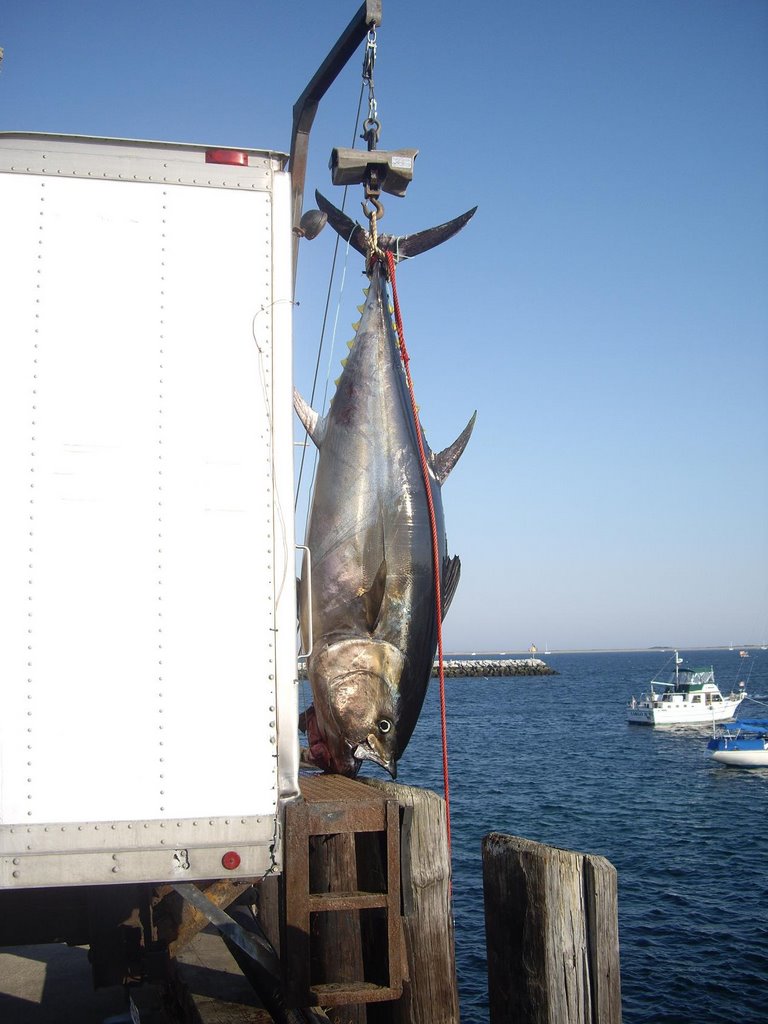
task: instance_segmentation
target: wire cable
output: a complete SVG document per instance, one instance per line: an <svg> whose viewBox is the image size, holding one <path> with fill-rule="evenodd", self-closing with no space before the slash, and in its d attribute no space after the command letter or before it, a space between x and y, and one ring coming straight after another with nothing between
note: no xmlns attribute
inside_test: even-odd
<svg viewBox="0 0 768 1024"><path fill-rule="evenodd" d="M317 355L309 404L313 406L317 385L331 298L331 293L336 269L336 265L341 238L336 235L331 268L328 284ZM307 447L308 432L305 431L296 490L294 512L298 505ZM366 84L364 80L361 86L355 120L355 127L353 132L352 147L354 148L357 135L357 130ZM348 186L345 186L341 205L342 213L345 208ZM308 500L307 506L308 510L310 503Z"/></svg>

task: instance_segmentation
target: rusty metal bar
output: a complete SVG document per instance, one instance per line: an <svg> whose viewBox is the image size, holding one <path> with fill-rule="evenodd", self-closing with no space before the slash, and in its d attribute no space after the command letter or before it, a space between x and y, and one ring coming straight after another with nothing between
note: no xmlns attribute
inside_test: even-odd
<svg viewBox="0 0 768 1024"><path fill-rule="evenodd" d="M325 911L340 911L385 908L389 906L389 895L385 893L371 893L356 891L354 892L337 892L317 894L310 894L308 904L310 912Z"/></svg>
<svg viewBox="0 0 768 1024"><path fill-rule="evenodd" d="M268 970L279 970L276 954L265 938L252 933L248 933L228 914L191 883L176 883L174 889L225 936L229 938L252 959L260 963Z"/></svg>
<svg viewBox="0 0 768 1024"><path fill-rule="evenodd" d="M387 891L390 900L387 917L387 941L389 962L388 967L391 986L398 996L401 994L404 971L404 937L401 916L400 809L395 800L387 800L386 853Z"/></svg>
<svg viewBox="0 0 768 1024"><path fill-rule="evenodd" d="M327 1016L320 1010L314 1007L294 1009L287 1006L282 988L282 969L276 953L264 935L255 919L248 919L248 928L223 910L194 885L187 883L177 883L172 888L217 928L244 975L257 993L263 1004L277 1024L301 1024L327 1022Z"/></svg>
<svg viewBox="0 0 768 1024"><path fill-rule="evenodd" d="M308 897L310 887L309 874L309 851L308 808L303 798L286 805L285 844L283 881L285 925L281 940L284 967L287 971L286 981L290 997L297 1003L301 1002L310 985L310 916Z"/></svg>

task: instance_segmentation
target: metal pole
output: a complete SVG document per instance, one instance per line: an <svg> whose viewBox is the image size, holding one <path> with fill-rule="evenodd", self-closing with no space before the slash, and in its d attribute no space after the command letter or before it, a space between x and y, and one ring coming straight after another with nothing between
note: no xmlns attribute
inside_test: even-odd
<svg viewBox="0 0 768 1024"><path fill-rule="evenodd" d="M310 132L320 101L372 26L380 26L382 18L381 8L383 0L365 0L299 98L294 105L289 167L292 177L292 227L297 228L301 217ZM293 275L295 281L298 252L299 236L295 234L293 244Z"/></svg>

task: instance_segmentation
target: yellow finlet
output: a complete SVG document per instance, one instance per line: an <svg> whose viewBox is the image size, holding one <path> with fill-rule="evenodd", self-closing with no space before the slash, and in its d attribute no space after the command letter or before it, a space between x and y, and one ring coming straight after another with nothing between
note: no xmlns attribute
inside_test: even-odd
<svg viewBox="0 0 768 1024"><path fill-rule="evenodd" d="M358 321L354 323L351 325L353 330L357 331L359 329L361 321L359 319Z"/></svg>
<svg viewBox="0 0 768 1024"><path fill-rule="evenodd" d="M346 367L347 363L347 358L345 358L341 360L341 365L344 367Z"/></svg>
<svg viewBox="0 0 768 1024"><path fill-rule="evenodd" d="M362 314L365 308L365 304L361 304L356 307L358 311Z"/></svg>
<svg viewBox="0 0 768 1024"><path fill-rule="evenodd" d="M355 339L353 338L346 342L348 349L351 349L350 350L354 347L355 343Z"/></svg>

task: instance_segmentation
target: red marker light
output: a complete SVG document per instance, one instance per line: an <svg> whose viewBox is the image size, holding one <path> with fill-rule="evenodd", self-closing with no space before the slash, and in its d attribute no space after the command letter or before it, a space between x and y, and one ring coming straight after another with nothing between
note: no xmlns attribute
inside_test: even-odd
<svg viewBox="0 0 768 1024"><path fill-rule="evenodd" d="M224 868L228 870L233 870L239 867L241 863L241 857L236 851L229 851L223 855L221 863Z"/></svg>
<svg viewBox="0 0 768 1024"><path fill-rule="evenodd" d="M237 166L249 166L248 154L244 151L239 151L224 149L208 149L205 154L205 163L221 164Z"/></svg>

